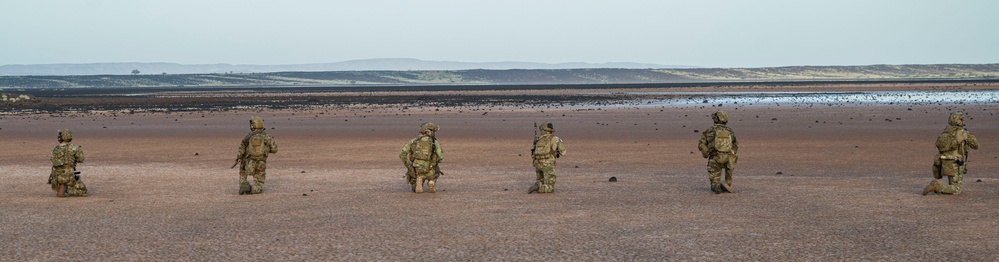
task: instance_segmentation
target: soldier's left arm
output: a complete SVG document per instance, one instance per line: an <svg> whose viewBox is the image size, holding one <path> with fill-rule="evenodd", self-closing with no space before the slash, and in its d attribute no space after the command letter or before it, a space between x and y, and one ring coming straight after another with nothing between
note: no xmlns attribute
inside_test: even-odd
<svg viewBox="0 0 999 262"><path fill-rule="evenodd" d="M245 156L246 152L246 148L249 142L249 136L246 136L241 142L239 148L238 147L238 152L236 158L238 160L242 159Z"/></svg>
<svg viewBox="0 0 999 262"><path fill-rule="evenodd" d="M709 131L714 130L710 128L709 129L702 132L702 135L698 142L698 148L701 153L703 158L707 158L709 157L710 149L708 146L709 141L708 140L710 139L709 135Z"/></svg>

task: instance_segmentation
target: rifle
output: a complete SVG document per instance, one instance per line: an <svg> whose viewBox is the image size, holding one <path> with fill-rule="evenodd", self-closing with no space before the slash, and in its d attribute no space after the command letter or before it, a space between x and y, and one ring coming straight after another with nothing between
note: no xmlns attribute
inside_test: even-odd
<svg viewBox="0 0 999 262"><path fill-rule="evenodd" d="M237 165L241 163L241 158L237 158L234 163L230 168L231 169L235 168Z"/></svg>
<svg viewBox="0 0 999 262"><path fill-rule="evenodd" d="M961 147L962 159L957 159L959 160L955 161L959 166L964 166L964 165L968 160L969 155L970 153L970 149L967 140L966 140L960 145ZM967 167L965 166L963 170L966 175L967 172ZM967 132L966 128L962 128L961 132ZM966 139L967 139L968 134L965 135Z"/></svg>
<svg viewBox="0 0 999 262"><path fill-rule="evenodd" d="M436 148L437 144L435 135L431 137L432 141L431 148L431 163L430 163L435 173L435 175L443 175L444 173L440 171L440 169L438 163L440 157L438 156L436 152Z"/></svg>
<svg viewBox="0 0 999 262"><path fill-rule="evenodd" d="M531 151L532 159L535 152L535 148L536 148L539 137L537 133L538 129L538 127L537 122L534 122L534 138L530 151Z"/></svg>

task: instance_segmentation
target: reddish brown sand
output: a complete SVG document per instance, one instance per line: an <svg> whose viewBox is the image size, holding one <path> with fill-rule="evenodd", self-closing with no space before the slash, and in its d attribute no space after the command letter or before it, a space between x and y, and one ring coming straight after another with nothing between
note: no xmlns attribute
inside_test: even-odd
<svg viewBox="0 0 999 262"><path fill-rule="evenodd" d="M738 193L717 195L709 191L705 163L695 147L701 131L712 124L708 115L718 107L522 108L507 106L471 108L402 107L166 113L123 115L91 114L74 116L8 115L0 117L0 261L50 260L449 260L947 260L997 260L999 249L999 175L999 155L992 145L999 141L999 105L867 106L762 107L725 105L741 147L734 187ZM935 137L944 129L949 111L968 110L967 125L983 146L972 153L962 195L921 195L921 190L930 180ZM419 123L438 122L445 160L437 194L412 194L402 178L405 170L397 156L403 143L416 136ZM262 115L281 149L269 159L267 187L263 195L237 195L237 170L229 169L251 115ZM59 199L46 183L49 154L60 128L70 128L88 158L79 168L92 196ZM558 161L558 185L554 194L525 194L535 177L528 155L535 121L552 120L569 153Z"/></svg>

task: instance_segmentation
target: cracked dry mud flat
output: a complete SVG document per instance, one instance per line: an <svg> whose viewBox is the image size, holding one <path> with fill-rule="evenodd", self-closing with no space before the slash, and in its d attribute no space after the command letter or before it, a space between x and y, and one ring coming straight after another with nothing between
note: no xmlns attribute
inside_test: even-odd
<svg viewBox="0 0 999 262"><path fill-rule="evenodd" d="M734 186L739 193L716 195L709 192L704 163L696 148L699 132L710 126L711 106L550 108L543 107L409 108L248 110L52 117L48 115L7 115L0 118L0 162L0 261L47 260L527 260L996 260L999 249L997 152L992 145L999 140L999 105L749 106L725 104L741 148ZM949 111L966 110L969 129L983 145L972 154L962 196L919 195L930 179L935 137L944 129ZM409 193L397 152L425 120L442 125L439 137L446 154L437 194ZM267 187L263 195L237 196L237 170L229 169L250 115L262 115L281 150L269 159ZM59 128L70 128L88 160L79 165L92 196L59 200L44 182L48 174L48 156ZM553 121L569 152L559 162L556 194L525 194L535 177L528 156L534 122ZM619 182L606 182L613 175Z"/></svg>

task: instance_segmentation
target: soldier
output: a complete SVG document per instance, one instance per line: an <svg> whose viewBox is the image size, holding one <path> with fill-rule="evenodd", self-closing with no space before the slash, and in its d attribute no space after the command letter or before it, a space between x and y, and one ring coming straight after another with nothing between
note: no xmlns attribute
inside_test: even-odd
<svg viewBox="0 0 999 262"><path fill-rule="evenodd" d="M52 168L48 182L51 186L53 190L57 192L57 197L74 196L88 196L85 184L80 179L76 170L76 164L84 162L84 155L80 146L70 143L72 140L72 134L70 130L66 129L62 129L57 132L59 144L52 150L52 154L50 159L52 163Z"/></svg>
<svg viewBox="0 0 999 262"><path fill-rule="evenodd" d="M539 126L539 130L542 131L542 135L535 138L534 145L532 150L533 164L536 169L536 183L530 188L528 193L553 193L556 181L556 159L566 154L566 150L561 139L553 135L554 131L553 124L546 122Z"/></svg>
<svg viewBox="0 0 999 262"><path fill-rule="evenodd" d="M708 159L707 167L709 175L709 179L712 192L719 194L725 192L731 193L735 191L732 188L734 168L737 162L737 158L738 143L732 129L726 126L728 119L727 114L719 110L711 115L714 125L703 132L699 142L698 147L703 157ZM723 168L725 171L725 183L720 182L720 173Z"/></svg>
<svg viewBox="0 0 999 262"><path fill-rule="evenodd" d="M977 139L964 128L964 116L962 112L955 112L950 114L948 124L949 124L935 142L939 152L934 160L933 171L934 179L924 188L923 195L926 195L931 192L939 194L960 194L963 175L967 173L966 165L968 158L968 154L969 148L977 150L979 146ZM948 185L942 185L937 181L945 175L948 179Z"/></svg>
<svg viewBox="0 0 999 262"><path fill-rule="evenodd" d="M262 192L264 187L266 174L266 163L268 155L272 153L277 153L278 149L277 145L274 139L264 131L264 124L262 118L255 116L250 118L250 126L251 132L245 136L240 145L234 168L238 163L240 166L240 177L239 181L240 185L239 194L257 194ZM248 175L252 175L255 183L251 184L246 180Z"/></svg>
<svg viewBox="0 0 999 262"><path fill-rule="evenodd" d="M406 175L407 181L411 186L411 191L422 194L424 181L426 181L429 193L436 193L435 183L439 176L443 174L439 168L439 163L443 161L442 149L434 134L441 129L435 124L427 122L422 124L420 128L420 136L416 137L405 144L399 156L408 170Z"/></svg>

